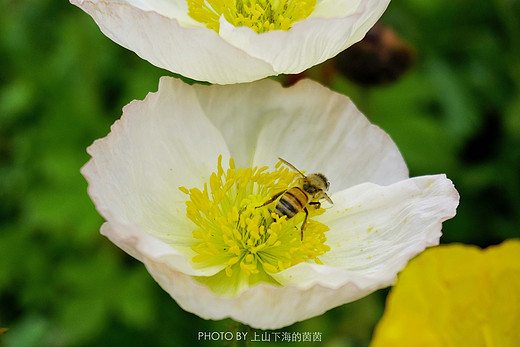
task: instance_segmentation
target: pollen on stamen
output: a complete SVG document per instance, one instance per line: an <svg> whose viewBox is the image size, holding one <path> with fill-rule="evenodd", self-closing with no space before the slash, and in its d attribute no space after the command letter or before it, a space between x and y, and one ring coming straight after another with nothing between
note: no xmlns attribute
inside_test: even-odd
<svg viewBox="0 0 520 347"><path fill-rule="evenodd" d="M200 23L205 24L207 28L214 30L218 32L220 25L219 20L222 15L228 22L236 27L246 26L259 33L275 30L289 30L295 22L305 19L313 12L316 5L316 0L187 0L188 8L188 15Z"/></svg>
<svg viewBox="0 0 520 347"><path fill-rule="evenodd" d="M286 216L279 217L273 210L276 201L266 206L260 207L273 196L291 187L297 179L296 173L277 165L274 171L269 171L268 167L236 168L234 162L230 159L228 168L224 170L221 155L217 164L217 170L210 176L209 181L202 189L179 187L182 192L188 195L187 208L187 217L194 223L192 251L196 254L191 259L194 266L200 268L217 266L222 268L222 272L229 280L227 292L236 285L235 281L254 283L270 278L269 274L275 273L302 262L311 261L321 265L319 257L331 249L325 243L327 226L311 219L315 216L324 213L324 209L311 209L302 241L300 234L305 213L298 213L288 220ZM200 281L208 281L207 277ZM271 278L272 284L277 282Z"/></svg>

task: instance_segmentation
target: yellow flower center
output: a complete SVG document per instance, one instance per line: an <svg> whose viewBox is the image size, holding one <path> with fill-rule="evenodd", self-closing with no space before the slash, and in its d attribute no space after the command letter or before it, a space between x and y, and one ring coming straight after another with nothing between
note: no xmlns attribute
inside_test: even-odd
<svg viewBox="0 0 520 347"><path fill-rule="evenodd" d="M304 212L297 213L294 217L289 219L285 216L279 217L273 210L278 200L263 207L259 207L277 193L284 191L295 182L296 174L278 164L273 172L268 172L268 167L236 169L232 158L229 162L229 169L224 171L221 164L222 157L219 157L217 171L210 176L209 185L205 184L203 191L197 188L187 189L183 187L178 188L190 196L187 204L187 217L195 223L196 227L193 232L194 242L192 249L196 254L192 260L197 267L224 266L223 270L213 276L197 278L199 281L207 284L217 293L236 294L243 288L259 282L277 283L270 275L302 262L311 261L322 264L318 257L331 249L325 245L327 226L310 218L323 213L324 209L315 209L308 205L309 217L301 241L301 225L305 216Z"/></svg>
<svg viewBox="0 0 520 347"><path fill-rule="evenodd" d="M294 22L307 18L313 11L316 4L316 0L187 0L189 16L201 23L206 24L207 28L212 29L218 32L220 27L219 18L223 15L226 20L236 27L242 26L246 26L259 33L275 30L289 30Z"/></svg>

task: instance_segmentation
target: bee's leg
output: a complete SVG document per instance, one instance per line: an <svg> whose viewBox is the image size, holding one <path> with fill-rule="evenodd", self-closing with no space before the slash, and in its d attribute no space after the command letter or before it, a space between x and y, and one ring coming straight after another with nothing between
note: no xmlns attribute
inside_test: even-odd
<svg viewBox="0 0 520 347"><path fill-rule="evenodd" d="M314 201L316 202L309 202L309 205L312 205L316 208L314 209L319 209L321 207L321 203L318 201Z"/></svg>
<svg viewBox="0 0 520 347"><path fill-rule="evenodd" d="M262 205L255 207L255 209L258 208L265 206L271 203L277 199L280 196L288 190L284 190L276 194L264 203Z"/></svg>
<svg viewBox="0 0 520 347"><path fill-rule="evenodd" d="M306 207L303 208L303 209L305 213L305 217L301 227L301 241L303 241L303 233L305 229L309 213Z"/></svg>

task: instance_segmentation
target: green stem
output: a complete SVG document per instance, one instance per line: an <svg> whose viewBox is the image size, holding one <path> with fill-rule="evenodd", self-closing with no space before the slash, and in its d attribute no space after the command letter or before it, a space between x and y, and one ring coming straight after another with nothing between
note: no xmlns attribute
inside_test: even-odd
<svg viewBox="0 0 520 347"><path fill-rule="evenodd" d="M371 92L370 88L365 87L361 86L360 88L359 86L359 95L357 103L357 106L361 112L367 116L367 118L370 113L370 96Z"/></svg>

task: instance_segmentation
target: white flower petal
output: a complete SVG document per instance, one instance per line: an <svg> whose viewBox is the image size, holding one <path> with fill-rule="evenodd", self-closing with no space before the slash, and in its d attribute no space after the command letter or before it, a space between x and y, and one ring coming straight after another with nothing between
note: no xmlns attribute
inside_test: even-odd
<svg viewBox="0 0 520 347"><path fill-rule="evenodd" d="M140 229L137 225L125 224L114 222L105 222L101 228L101 234L105 235L112 242L127 253L142 262L149 261L153 261L159 263L190 276L211 276L223 269L224 265L218 265L201 269L194 269L192 265L187 259L191 259L191 257L187 258L186 254L190 254L195 255L188 246L176 245L175 249L155 236L149 234Z"/></svg>
<svg viewBox="0 0 520 347"><path fill-rule="evenodd" d="M269 80L263 80L252 83L221 86L215 85L211 86L193 85L202 109L207 113L208 117L221 132L230 149L232 157L238 167L248 167L252 165L253 155L257 149L257 142L260 129L267 123L275 121L279 118L285 117L286 102L284 98L291 93L277 82ZM259 163L265 165L270 162Z"/></svg>
<svg viewBox="0 0 520 347"><path fill-rule="evenodd" d="M252 56L270 63L277 73L299 73L334 56L353 44L362 39L371 26L373 26L383 13L390 1L386 0L368 0L359 2L359 7L352 13L344 17L338 17L338 12L331 18L317 18L313 16L304 20L295 23L289 31L270 31L259 35L247 27L234 27L221 16L220 23L220 36L235 46L245 51ZM326 6L323 11L328 13L332 12L332 8Z"/></svg>
<svg viewBox="0 0 520 347"><path fill-rule="evenodd" d="M312 81L305 80L286 90L281 98L286 106L261 128L255 153L255 163L275 163L278 156L283 158L307 173L318 172L325 174L331 183L331 192L335 192L363 182L370 182L386 185L407 178L408 172L405 162L395 144L381 129L371 124L357 109L348 97L332 92Z"/></svg>
<svg viewBox="0 0 520 347"><path fill-rule="evenodd" d="M344 17L353 14L358 8L362 0L352 0L348 1L338 0L317 0L316 3L315 9L309 17L312 18L317 18L324 17L328 18L339 17Z"/></svg>
<svg viewBox="0 0 520 347"><path fill-rule="evenodd" d="M127 3L111 2L106 2L99 0L71 0L71 2L91 15L105 35L122 46L133 51L142 58L157 66L193 79L223 84L252 81L276 74L271 65L250 55L221 39L215 31L209 29L197 27L184 27L175 19L167 17L152 11L144 11Z"/></svg>
<svg viewBox="0 0 520 347"><path fill-rule="evenodd" d="M282 73L298 73L330 58L361 39L382 14L388 5L389 0L368 0L353 2L324 1L318 2L314 13L308 18L295 23L289 31L277 30L259 34L247 27L235 27L227 22L222 15L219 34L189 17L186 3L181 1L148 0L107 1L99 0L70 0L76 5L92 16L104 34L119 44L135 52L141 57L158 66L193 79L222 84L247 82Z"/></svg>
<svg viewBox="0 0 520 347"><path fill-rule="evenodd" d="M188 14L188 6L186 0L107 0L107 2L121 3L125 3L145 11L153 11L161 14L166 17L177 19L183 26L196 26L203 27L202 24L192 19Z"/></svg>
<svg viewBox="0 0 520 347"><path fill-rule="evenodd" d="M273 81L266 80L248 84L225 86L194 86L201 106L209 118L222 133L231 150L231 154L238 166L247 167L251 165L274 165L278 157L282 157L306 172L323 172L330 179L332 191L338 191L363 182L371 182L379 184L388 184L408 178L408 169L396 145L385 132L373 125L360 113L350 99L343 95L334 93L317 83L310 80L303 80L289 88L283 88L280 84Z"/></svg>
<svg viewBox="0 0 520 347"><path fill-rule="evenodd" d="M185 310L196 314L204 319L221 319L229 317L258 329L277 329L321 314L334 307L357 299L376 289L364 288L358 288L352 281L338 288L331 288L319 285L315 285L304 289L294 286L286 286L280 287L267 284L259 284L249 289L236 297L224 297L213 294L209 288L197 282L191 277L177 271L162 263L145 258L142 260L150 273L166 292Z"/></svg>
<svg viewBox="0 0 520 347"><path fill-rule="evenodd" d="M320 257L325 266L319 266L309 263L302 263L272 276L282 284L297 285L306 288L315 284L326 285L333 288L342 286L351 281L358 288L366 287L375 290L386 286L393 282L395 276L405 265L407 261L427 247L439 244L442 222L454 216L459 199L458 194L450 180L444 175L418 177L402 181L389 186L380 186L370 183L361 184L333 195L334 205L323 215L313 218L331 228L327 233L327 243L332 249Z"/></svg>
<svg viewBox="0 0 520 347"><path fill-rule="evenodd" d="M404 255L411 257L428 247L438 244L441 233L442 222L453 217L459 202L459 196L451 181L444 174L438 175L416 177L398 182L389 186L380 186L370 183L364 183L333 195L335 204L326 213L315 218L330 227L327 233L327 242L331 247L331 251L324 255L322 261L328 265L353 270L383 272L388 271L388 267L398 268L404 266Z"/></svg>
<svg viewBox="0 0 520 347"><path fill-rule="evenodd" d="M219 155L229 159L229 152L225 142L218 130L209 122L198 105L197 99L191 87L178 80L171 78L163 78L160 83L158 92L149 94L144 101L134 101L124 108L122 118L113 125L110 133L106 138L95 141L88 151L92 158L82 169L82 173L89 181L89 192L99 211L109 222L115 222L127 225L137 225L148 232L179 246L189 244L192 240L193 225L186 217L186 209L185 202L188 197L177 188L182 185L201 188L214 170Z"/></svg>

